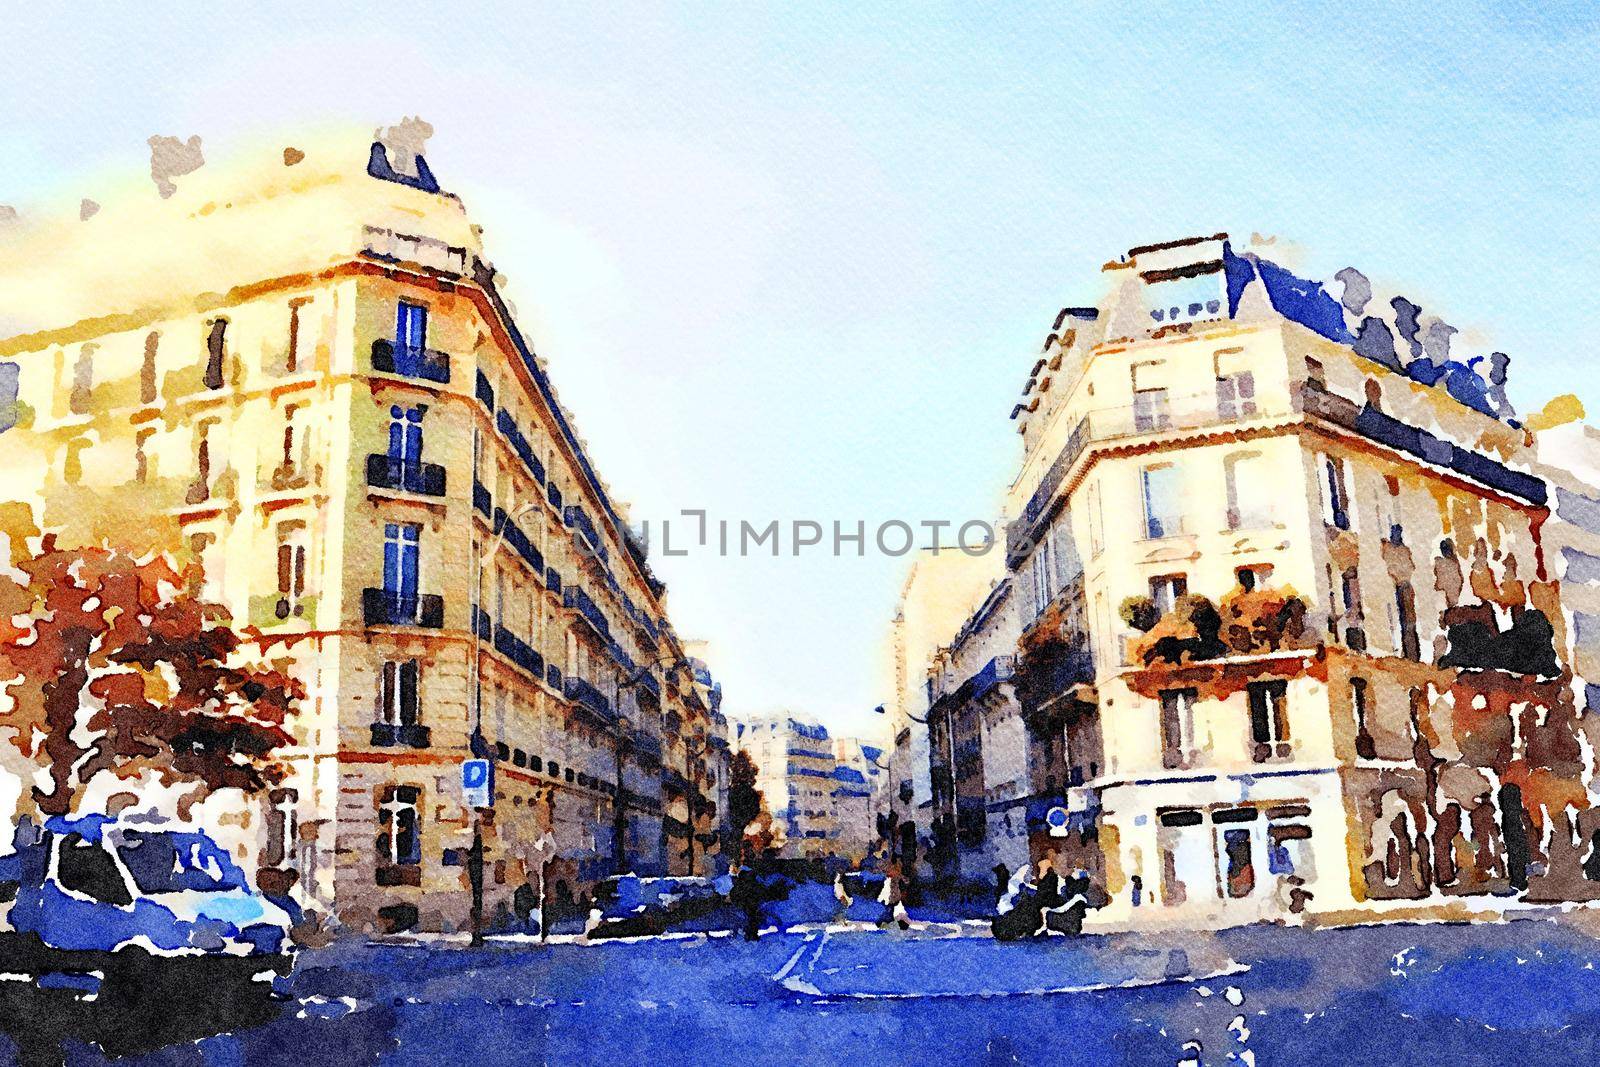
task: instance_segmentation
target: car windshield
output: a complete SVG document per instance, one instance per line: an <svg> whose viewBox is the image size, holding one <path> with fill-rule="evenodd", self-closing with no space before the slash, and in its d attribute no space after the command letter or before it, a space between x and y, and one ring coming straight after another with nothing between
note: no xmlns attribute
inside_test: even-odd
<svg viewBox="0 0 1600 1067"><path fill-rule="evenodd" d="M123 832L117 845L118 852L141 892L156 893L192 890L215 892L246 887L243 874L227 854L213 842L200 834L130 830Z"/></svg>

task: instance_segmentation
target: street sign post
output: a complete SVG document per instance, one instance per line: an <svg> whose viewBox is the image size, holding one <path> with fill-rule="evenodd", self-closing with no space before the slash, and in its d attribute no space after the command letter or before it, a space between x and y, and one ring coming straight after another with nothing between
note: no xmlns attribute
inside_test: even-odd
<svg viewBox="0 0 1600 1067"><path fill-rule="evenodd" d="M463 802L468 807L476 809L488 808L492 806L491 772L490 763L487 759L468 759L462 765L462 778Z"/></svg>

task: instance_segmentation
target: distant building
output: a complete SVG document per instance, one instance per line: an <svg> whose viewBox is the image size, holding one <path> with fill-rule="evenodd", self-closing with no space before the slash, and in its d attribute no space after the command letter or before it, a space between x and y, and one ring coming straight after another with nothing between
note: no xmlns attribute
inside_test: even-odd
<svg viewBox="0 0 1600 1067"><path fill-rule="evenodd" d="M917 555L903 585L889 633L886 686L889 698L885 706L889 730L886 787L879 803L892 856L931 874L930 855L935 846L933 824L939 813L935 808L928 715L933 699L929 671L935 654L1004 574L1004 559L998 550L970 554L953 545L936 552L925 549Z"/></svg>
<svg viewBox="0 0 1600 1067"><path fill-rule="evenodd" d="M834 739L819 721L793 713L786 712L733 720L733 746L748 753L757 769L757 788L762 792L767 809L786 836L780 853L788 857L823 858L831 855L859 860L870 850L874 835L871 765L865 753L879 751L849 738Z"/></svg>

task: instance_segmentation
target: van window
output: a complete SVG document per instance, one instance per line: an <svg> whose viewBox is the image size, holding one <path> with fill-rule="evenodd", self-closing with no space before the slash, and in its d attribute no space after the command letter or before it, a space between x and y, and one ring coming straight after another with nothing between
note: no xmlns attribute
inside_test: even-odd
<svg viewBox="0 0 1600 1067"><path fill-rule="evenodd" d="M102 903L119 906L126 906L132 903L132 898L111 856L98 843L87 841L76 833L69 833L61 841L57 876L63 889L86 896Z"/></svg>

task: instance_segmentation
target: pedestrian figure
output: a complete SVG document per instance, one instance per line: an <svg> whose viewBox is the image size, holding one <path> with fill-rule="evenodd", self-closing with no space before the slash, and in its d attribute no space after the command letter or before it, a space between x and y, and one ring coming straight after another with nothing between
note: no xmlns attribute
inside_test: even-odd
<svg viewBox="0 0 1600 1067"><path fill-rule="evenodd" d="M730 898L733 904L742 910L744 917L744 937L746 941L756 941L759 936L761 921L761 888L756 879L753 869L749 867L742 867L734 875Z"/></svg>
<svg viewBox="0 0 1600 1067"><path fill-rule="evenodd" d="M534 888L525 878L516 888L513 895L513 911L516 917L519 931L527 933L532 932L531 923L536 906L536 894Z"/></svg>
<svg viewBox="0 0 1600 1067"><path fill-rule="evenodd" d="M1131 876L1130 882L1131 888L1132 906L1136 908L1142 905L1142 877L1138 874Z"/></svg>
<svg viewBox="0 0 1600 1067"><path fill-rule="evenodd" d="M998 862L993 869L996 879L995 884L996 906L1003 900L1008 890L1010 878L1010 872L1004 862Z"/></svg>
<svg viewBox="0 0 1600 1067"><path fill-rule="evenodd" d="M837 873L834 878L833 887L837 908L834 919L835 923L841 924L848 921L848 910L852 906L853 901L844 884L842 873Z"/></svg>

